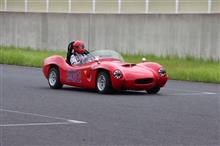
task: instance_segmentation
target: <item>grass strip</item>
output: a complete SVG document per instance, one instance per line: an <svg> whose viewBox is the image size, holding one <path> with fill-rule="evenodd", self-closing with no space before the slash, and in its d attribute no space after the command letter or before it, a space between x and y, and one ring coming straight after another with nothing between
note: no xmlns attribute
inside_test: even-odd
<svg viewBox="0 0 220 146"><path fill-rule="evenodd" d="M175 56L157 57L153 55L145 55L147 56L139 55L123 55L125 61L133 63L137 63L140 62L142 57L144 57L149 61L157 62L164 66L167 70L170 79L183 80L194 81L214 83L220 83L220 61L207 60L199 59L195 59L191 57L188 57L184 59L181 59ZM52 55L60 55L65 57L66 53L65 51L57 51L39 50L35 50L28 48L3 47L0 47L0 64L6 64L26 66L35 67L41 67L44 59L45 58Z"/></svg>
<svg viewBox="0 0 220 146"><path fill-rule="evenodd" d="M52 55L56 55L54 54L65 56L65 52L63 51L56 51L38 50L34 50L30 48L23 48L5 47L0 47L1 55L0 63L2 64L17 65L25 66L36 67L41 67L44 59L45 58Z"/></svg>

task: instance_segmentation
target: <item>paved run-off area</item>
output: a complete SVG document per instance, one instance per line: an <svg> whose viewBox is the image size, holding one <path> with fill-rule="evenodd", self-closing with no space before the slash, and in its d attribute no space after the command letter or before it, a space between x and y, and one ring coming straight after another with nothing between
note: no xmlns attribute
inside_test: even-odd
<svg viewBox="0 0 220 146"><path fill-rule="evenodd" d="M164 88L156 95L149 95L144 92L138 92L130 91L117 93L109 95L101 95L93 91L89 91L67 86L60 90L54 90L50 89L45 78L43 76L41 69L35 68L0 65L0 146L25 145L115 145L209 145L220 145L220 110L219 106L220 102L220 84L210 84L170 80Z"/></svg>

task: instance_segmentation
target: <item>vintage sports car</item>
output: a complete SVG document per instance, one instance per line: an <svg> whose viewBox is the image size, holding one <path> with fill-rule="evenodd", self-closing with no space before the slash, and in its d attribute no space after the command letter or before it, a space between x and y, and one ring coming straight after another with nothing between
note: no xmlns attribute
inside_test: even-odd
<svg viewBox="0 0 220 146"><path fill-rule="evenodd" d="M50 87L54 89L62 88L64 84L66 85L75 86L88 89L96 89L100 93L109 93L115 90L146 90L147 93L151 94L155 94L166 84L168 77L164 68L160 64L144 60L140 63L137 64L124 62L122 56L118 53L114 51L110 50L98 50L90 53L87 58L82 61L82 64L73 66L67 64L65 59L61 56L56 55L49 57L44 60L43 67L43 71L44 75L48 81Z"/></svg>

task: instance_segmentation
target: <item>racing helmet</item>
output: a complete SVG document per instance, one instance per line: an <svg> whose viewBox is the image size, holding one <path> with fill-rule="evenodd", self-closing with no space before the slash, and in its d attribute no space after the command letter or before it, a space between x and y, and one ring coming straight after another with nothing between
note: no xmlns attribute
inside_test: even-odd
<svg viewBox="0 0 220 146"><path fill-rule="evenodd" d="M73 44L73 48L74 52L75 52L79 54L84 54L86 52L84 42L79 40L75 41Z"/></svg>

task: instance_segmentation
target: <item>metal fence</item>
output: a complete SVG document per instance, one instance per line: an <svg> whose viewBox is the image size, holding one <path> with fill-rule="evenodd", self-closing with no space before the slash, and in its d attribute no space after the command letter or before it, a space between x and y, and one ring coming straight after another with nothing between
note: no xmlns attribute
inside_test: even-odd
<svg viewBox="0 0 220 146"><path fill-rule="evenodd" d="M0 11L8 11L31 12L45 12L78 13L220 13L220 0L0 0Z"/></svg>

